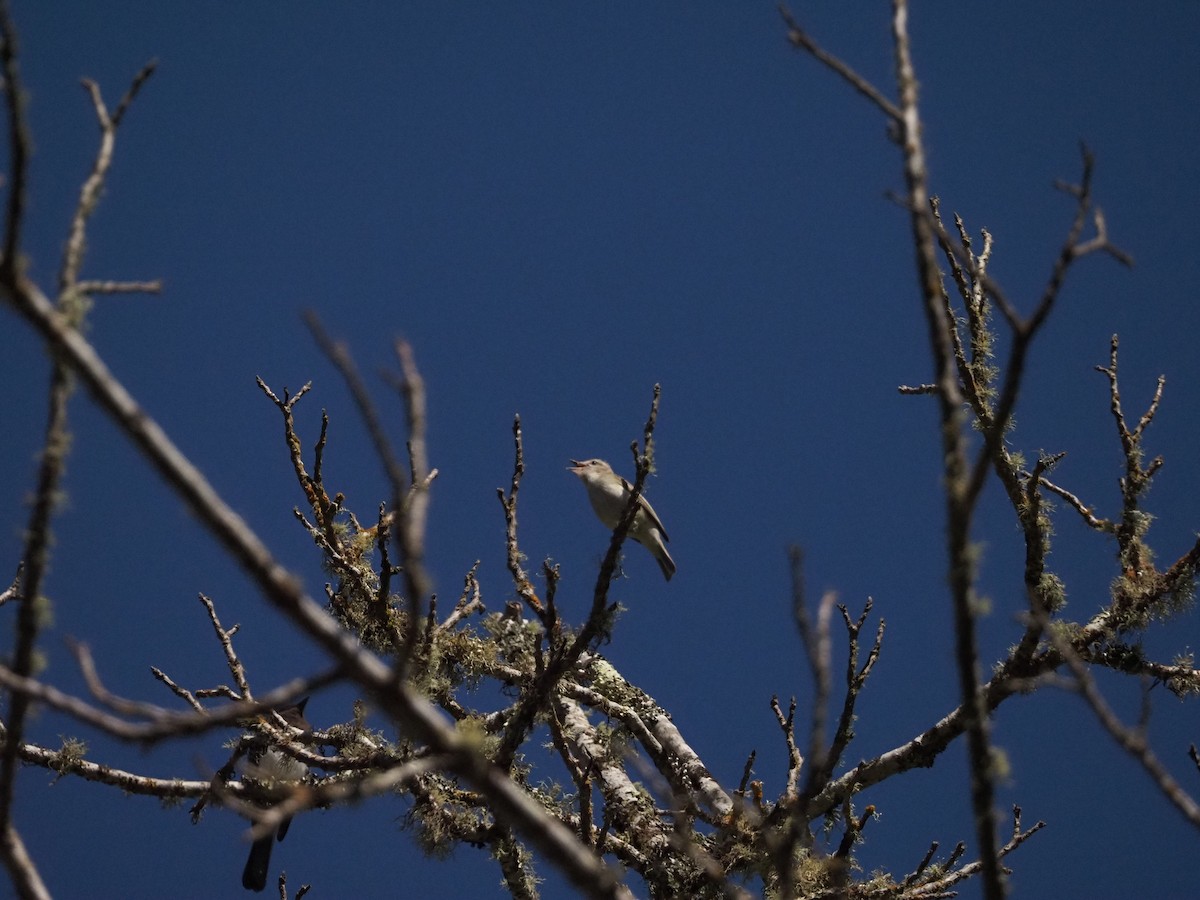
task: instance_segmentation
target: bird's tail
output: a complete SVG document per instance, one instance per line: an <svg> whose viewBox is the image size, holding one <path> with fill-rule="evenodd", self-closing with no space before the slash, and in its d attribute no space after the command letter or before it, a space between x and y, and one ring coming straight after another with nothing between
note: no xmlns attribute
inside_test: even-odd
<svg viewBox="0 0 1200 900"><path fill-rule="evenodd" d="M664 545L660 542L654 550L655 557L666 580L669 581L676 571L676 565Z"/></svg>
<svg viewBox="0 0 1200 900"><path fill-rule="evenodd" d="M265 889L269 867L274 834L270 833L254 841L242 875L242 884L245 889L260 892Z"/></svg>

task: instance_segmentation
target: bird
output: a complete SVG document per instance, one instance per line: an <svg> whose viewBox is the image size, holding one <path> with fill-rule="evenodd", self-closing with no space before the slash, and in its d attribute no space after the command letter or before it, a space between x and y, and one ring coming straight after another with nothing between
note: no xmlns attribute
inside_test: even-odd
<svg viewBox="0 0 1200 900"><path fill-rule="evenodd" d="M308 772L308 767L300 761L284 753L276 745L258 745L250 751L246 776L267 786L276 786L300 781ZM281 822L275 831L254 840L243 872L242 883L245 889L260 892L265 890L273 842L282 841L288 831L291 821L290 817ZM304 716L304 710L309 698L305 697L296 704L275 710L288 725L303 732L312 732L312 726Z"/></svg>
<svg viewBox="0 0 1200 900"><path fill-rule="evenodd" d="M572 460L568 469L579 477L584 484L594 511L605 526L611 529L616 528L626 507L633 486L615 472L610 465L602 459ZM629 531L629 536L648 549L654 557L667 581L676 573L676 565L665 546L669 538L661 521L646 498L641 495L638 500L638 510Z"/></svg>

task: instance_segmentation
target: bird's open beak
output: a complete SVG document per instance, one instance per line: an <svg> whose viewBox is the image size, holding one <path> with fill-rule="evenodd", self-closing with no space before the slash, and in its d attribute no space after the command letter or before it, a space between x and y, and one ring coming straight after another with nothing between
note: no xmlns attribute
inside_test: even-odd
<svg viewBox="0 0 1200 900"><path fill-rule="evenodd" d="M567 467L568 471L573 471L583 467L583 463L577 460L571 459L572 466Z"/></svg>

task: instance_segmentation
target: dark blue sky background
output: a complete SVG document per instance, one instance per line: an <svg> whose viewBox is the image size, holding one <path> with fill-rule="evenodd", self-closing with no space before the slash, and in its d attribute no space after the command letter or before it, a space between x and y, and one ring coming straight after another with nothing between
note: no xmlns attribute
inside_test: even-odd
<svg viewBox="0 0 1200 900"><path fill-rule="evenodd" d="M165 296L98 298L88 334L125 384L316 595L326 576L290 509L303 500L291 475L277 412L253 384L257 374L278 391L315 382L296 415L310 449L325 406L333 418L325 475L367 517L387 492L343 386L308 338L299 313L312 307L371 372L389 364L393 336L411 340L428 387L434 488L428 550L441 597L452 598L476 559L489 609L511 597L497 489L512 474L511 416L522 414L528 470L521 496L521 546L535 569L546 556L561 564L560 607L582 618L607 538L566 466L569 457L604 456L626 472L657 381L664 386L650 496L670 532L679 575L665 585L648 554L633 546L614 596L628 607L605 654L666 708L714 773L732 789L752 748L769 797L783 790L787 755L768 705L771 694L811 696L791 616L785 546L804 545L812 596L833 588L856 613L869 595L889 629L846 762L888 751L941 717L956 704L933 402L897 395L897 384L928 381L931 369L903 212L884 196L903 182L881 115L824 69L791 51L773 4L329 4L15 3L35 141L27 245L34 273L49 291L79 187L95 153L96 120L78 78L96 78L113 105L147 58L162 62L124 123L104 202L91 230L85 278L164 278ZM1198 313L1200 8L1182 1L1138 9L1108 0L1087 5L916 5L911 22L935 193L997 240L992 272L1027 311L1038 297L1073 211L1052 180L1078 178L1080 139L1096 152L1095 194L1135 270L1098 257L1079 264L1033 354L1013 444L1027 453L1069 451L1056 477L1107 516L1117 513L1120 458L1099 365L1119 331L1126 411L1140 415L1161 372L1168 387L1146 449L1167 459L1149 500L1162 565L1190 547L1200 519ZM213 596L260 692L318 665L311 650L267 605L84 396L72 405L75 441L48 589L55 618L43 641L50 681L82 693L63 637L88 641L112 690L171 706L172 699L148 674L155 664L192 689L230 680L196 594ZM999 799L1050 825L1010 858L1017 897L1193 896L1197 837L1071 695L1049 689L1002 706L994 733L1012 768ZM163 811L156 802L29 768L20 776L16 822L56 896L237 897L244 825L219 809L193 827L184 807ZM481 852L462 847L448 863L425 862L399 826L404 804L380 798L354 810L305 815L275 852L292 885L313 881L319 896L499 897L499 871ZM881 811L858 855L864 870L911 871L932 841L973 845L963 747L954 745L931 771L912 772L860 797ZM2 578L15 566L43 423L47 361L31 330L6 309L0 316ZM978 532L991 614L980 625L985 668L1017 638L1023 598L1019 531L993 488ZM889 10L883 3L802 11L812 35L890 93ZM1067 582L1070 617L1083 620L1103 605L1116 570L1111 546L1061 510L1052 565ZM44 713L30 737L52 745L65 733L88 738L96 760L159 776L201 777L224 758L214 738L143 754ZM1150 734L1168 767L1196 789L1187 743L1200 740L1195 709L1156 689ZM1152 631L1147 646L1160 659L1194 647L1200 635L1191 616ZM352 693L336 689L313 698L308 715L319 726L349 719ZM1102 677L1127 719L1137 714L1137 690ZM378 381L380 400L398 425L401 409ZM546 897L569 895L547 870Z"/></svg>

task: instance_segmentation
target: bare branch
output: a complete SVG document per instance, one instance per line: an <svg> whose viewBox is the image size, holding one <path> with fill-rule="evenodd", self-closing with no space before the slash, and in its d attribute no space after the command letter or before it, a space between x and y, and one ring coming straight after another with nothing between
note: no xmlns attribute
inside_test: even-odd
<svg viewBox="0 0 1200 900"><path fill-rule="evenodd" d="M16 828L10 822L0 835L0 851L5 859L14 888L18 895L26 900L50 900L51 896L45 885Z"/></svg>
<svg viewBox="0 0 1200 900"><path fill-rule="evenodd" d="M203 707L194 693L183 688L179 685L164 672L156 667L151 666L151 674L158 680L167 686L174 694L185 702L196 712L203 712Z"/></svg>
<svg viewBox="0 0 1200 900"><path fill-rule="evenodd" d="M452 630L461 621L478 612L482 612L485 608L481 595L481 589L476 576L480 563L477 559L464 578L464 589L450 615L436 627L439 632L446 632Z"/></svg>
<svg viewBox="0 0 1200 900"><path fill-rule="evenodd" d="M788 29L788 38L795 48L806 51L849 83L853 88L872 102L892 120L898 122L902 121L902 112L866 79L841 60L819 47L813 39L801 28L785 5L779 4L779 11Z"/></svg>
<svg viewBox="0 0 1200 900"><path fill-rule="evenodd" d="M505 495L503 488L496 489L504 510L506 529L506 562L518 595L540 618L545 615L545 609L522 564L524 557L519 548L517 511L519 488L525 469L523 450L523 437L519 415L515 415L512 429L514 445L514 464L509 493Z"/></svg>
<svg viewBox="0 0 1200 900"><path fill-rule="evenodd" d="M76 282L75 288L78 293L83 295L102 294L108 295L137 293L160 294L163 288L162 280L144 281L82 280Z"/></svg>
<svg viewBox="0 0 1200 900"><path fill-rule="evenodd" d="M232 645L232 638L238 627L227 630L223 628L217 615L214 602L201 592L199 599L205 608L217 638L221 645L231 674L243 698L247 700L253 699L243 666Z"/></svg>
<svg viewBox="0 0 1200 900"><path fill-rule="evenodd" d="M21 587L24 568L24 561L19 561L13 579L9 586L0 592L0 606L12 600L17 600L22 599L22 594Z"/></svg>
<svg viewBox="0 0 1200 900"><path fill-rule="evenodd" d="M928 900L928 898L958 896L949 892L953 886L984 871L984 864L982 860L966 864L960 868L954 868L965 849L965 844L959 843L947 863L940 867L945 874L935 878L920 881L917 886L899 895L906 900ZM1045 821L1039 821L1027 830L1021 830L1021 812L1020 807L1013 806L1013 832L1008 842L998 850L998 858L1002 860L1045 826Z"/></svg>
<svg viewBox="0 0 1200 900"><path fill-rule="evenodd" d="M98 86L95 82L85 79L83 83L92 101L100 127L101 139L91 173L84 183L70 228L59 276L60 302L65 304L64 308L70 315L70 295L79 293L78 280L85 250L87 224L96 208L112 161L117 129L125 113L142 86L153 73L157 63L152 60L136 75L114 114L110 116Z"/></svg>
<svg viewBox="0 0 1200 900"><path fill-rule="evenodd" d="M815 624L805 602L805 592L803 576L803 554L800 548L794 546L789 552L791 571L793 616L805 648L805 653L813 679L813 690L808 758L809 767L805 787L806 794L811 795L814 781L824 767L826 744L826 725L832 682L830 619L836 596L831 592L825 593L820 603ZM789 764L789 783L798 775Z"/></svg>
<svg viewBox="0 0 1200 900"><path fill-rule="evenodd" d="M1038 476L1038 483L1063 499L1074 509L1075 509L1090 527L1102 533L1114 534L1117 528L1111 520L1097 518L1093 512L1093 508L1088 506L1076 495L1054 483L1044 476Z"/></svg>
<svg viewBox="0 0 1200 900"><path fill-rule="evenodd" d="M424 383L417 368L411 347L405 341L397 341L394 349L399 360L403 377L400 384L407 420L411 481L406 494L402 493L399 485L394 484L396 507L400 513L398 540L401 552L401 564L407 584L410 621L415 623L420 604L432 594L432 581L424 565L424 544L430 485L438 470L429 468L426 440L426 405ZM414 646L411 642L414 631L410 630L410 644L401 660L406 660Z"/></svg>
<svg viewBox="0 0 1200 900"><path fill-rule="evenodd" d="M798 796L798 783L804 761L795 740L794 721L796 709L796 701L794 697L790 700L788 714L784 714L779 704L778 696L772 696L770 705L784 738L787 750L788 765L787 772L787 783L784 795L790 799Z"/></svg>
<svg viewBox="0 0 1200 900"><path fill-rule="evenodd" d="M9 163L10 167L3 253L0 263L0 281L6 284L13 284L21 274L21 241L27 197L28 161L31 154L32 139L26 114L26 94L19 69L17 38L7 2L0 4L0 64L3 68L3 92L8 114Z"/></svg>
<svg viewBox="0 0 1200 900"><path fill-rule="evenodd" d="M1144 727L1129 728L1123 724L1104 698L1087 667L1071 645L1057 632L1047 627L1046 631L1074 677L1077 688L1099 721L1118 745L1139 763L1172 806L1194 827L1200 828L1200 805L1174 778L1161 762L1148 744Z"/></svg>

